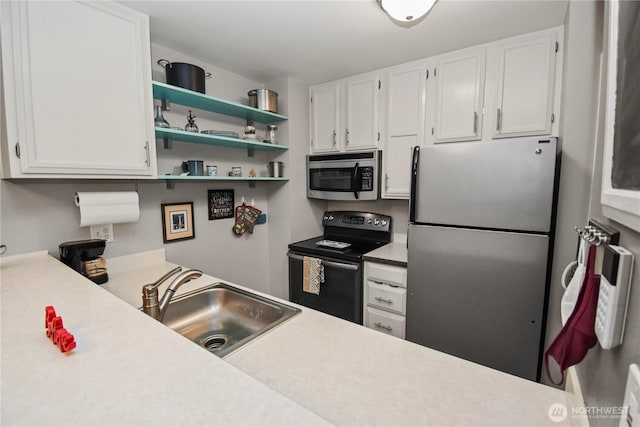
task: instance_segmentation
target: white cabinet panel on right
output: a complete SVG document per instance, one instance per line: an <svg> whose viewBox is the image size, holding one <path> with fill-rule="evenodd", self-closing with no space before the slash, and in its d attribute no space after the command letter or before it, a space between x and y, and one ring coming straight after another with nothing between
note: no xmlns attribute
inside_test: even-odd
<svg viewBox="0 0 640 427"><path fill-rule="evenodd" d="M547 30L495 43L489 46L491 62L488 68L487 87L492 93L492 106L487 105L488 123L492 138L555 134L552 128L556 113L554 113L556 76L557 72L556 62L558 55L560 34L558 30Z"/></svg>

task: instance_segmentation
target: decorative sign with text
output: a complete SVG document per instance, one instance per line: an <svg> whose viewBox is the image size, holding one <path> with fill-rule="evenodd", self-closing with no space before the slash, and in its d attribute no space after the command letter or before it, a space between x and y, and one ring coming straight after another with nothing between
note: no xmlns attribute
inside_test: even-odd
<svg viewBox="0 0 640 427"><path fill-rule="evenodd" d="M234 190L208 190L208 202L209 220L214 220L234 217Z"/></svg>

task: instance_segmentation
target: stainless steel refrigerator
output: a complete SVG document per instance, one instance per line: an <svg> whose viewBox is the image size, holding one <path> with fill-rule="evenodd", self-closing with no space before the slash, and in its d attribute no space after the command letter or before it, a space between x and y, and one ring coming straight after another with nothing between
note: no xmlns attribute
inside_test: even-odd
<svg viewBox="0 0 640 427"><path fill-rule="evenodd" d="M486 142L463 142L413 148L412 181L408 238L408 284L406 336L410 341L506 372L535 381L539 380L545 322L555 206L554 197L558 160L556 138L525 137Z"/></svg>

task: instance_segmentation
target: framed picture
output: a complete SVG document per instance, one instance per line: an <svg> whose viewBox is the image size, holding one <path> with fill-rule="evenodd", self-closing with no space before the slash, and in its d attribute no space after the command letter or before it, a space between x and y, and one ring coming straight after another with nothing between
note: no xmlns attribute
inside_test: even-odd
<svg viewBox="0 0 640 427"><path fill-rule="evenodd" d="M604 215L635 230L640 232L640 166L640 108L637 97L640 92L640 81L637 77L640 73L640 56L637 49L638 28L640 28L640 2L612 0L608 3L608 38L606 64L607 76L605 93L606 99L606 107L601 200Z"/></svg>
<svg viewBox="0 0 640 427"><path fill-rule="evenodd" d="M193 202L185 202L183 203L161 204L163 228L163 237L164 243L166 243L195 238L193 210Z"/></svg>
<svg viewBox="0 0 640 427"><path fill-rule="evenodd" d="M234 217L234 190L208 190L208 204L209 220L214 220Z"/></svg>

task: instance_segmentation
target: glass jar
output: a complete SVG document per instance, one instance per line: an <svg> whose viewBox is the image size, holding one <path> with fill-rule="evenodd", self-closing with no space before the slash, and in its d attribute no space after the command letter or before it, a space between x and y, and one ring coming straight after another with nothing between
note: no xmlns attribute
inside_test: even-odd
<svg viewBox="0 0 640 427"><path fill-rule="evenodd" d="M267 126L267 129L266 142L274 144L278 143L277 142L277 125L272 124Z"/></svg>
<svg viewBox="0 0 640 427"><path fill-rule="evenodd" d="M161 106L157 105L159 106L154 107L156 108L156 113L155 117L154 122L155 127L164 128L169 128L170 126L169 124L163 116Z"/></svg>

